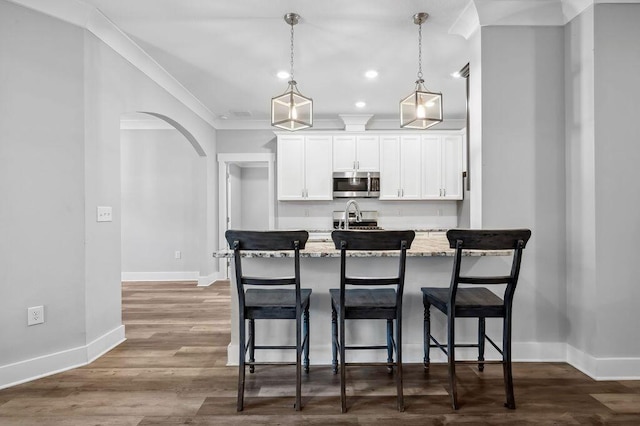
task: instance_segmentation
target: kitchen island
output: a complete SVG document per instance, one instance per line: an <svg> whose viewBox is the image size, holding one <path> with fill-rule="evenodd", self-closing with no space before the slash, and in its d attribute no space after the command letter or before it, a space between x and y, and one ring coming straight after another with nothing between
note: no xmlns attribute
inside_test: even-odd
<svg viewBox="0 0 640 426"><path fill-rule="evenodd" d="M403 305L403 360L408 363L423 362L423 322L424 314L421 287L429 286L449 287L454 250L449 247L445 232L439 231L417 232L412 247L408 250ZM331 364L331 307L329 288L339 288L340 253L325 236L308 241L301 253L301 273L302 287L312 289L310 308L310 364ZM364 276L380 276L391 275L397 270L397 252L348 252L354 258L348 264L348 274ZM248 275L291 274L292 252L244 252L243 272ZM347 322L345 337L349 345L368 344L386 344L386 321L359 320ZM295 345L295 321L256 321L256 344ZM494 274L497 267L508 273L511 265L510 251L492 251L488 252L466 251L463 255L469 258L462 265L477 275L482 275L487 265ZM231 319L231 341L228 347L228 365L238 365L238 308L235 278L230 271L231 279L232 310ZM464 319L458 319L457 333L458 341L472 342L477 338L476 322ZM376 351L352 351L347 354L347 361L386 361L386 351ZM290 361L296 358L294 351L262 351L259 355L263 361ZM446 340L445 316L434 313L432 317L432 332L441 341ZM487 333L497 336L502 328L498 320L487 320ZM215 258L232 258L233 252L227 249L213 253ZM431 351L432 360L436 362L446 360L439 351ZM498 295L502 295L504 286L493 286ZM487 347L487 356L497 355ZM467 352L473 360L475 352ZM459 349L458 354L464 356L465 352ZM481 256L490 258L479 261Z"/></svg>

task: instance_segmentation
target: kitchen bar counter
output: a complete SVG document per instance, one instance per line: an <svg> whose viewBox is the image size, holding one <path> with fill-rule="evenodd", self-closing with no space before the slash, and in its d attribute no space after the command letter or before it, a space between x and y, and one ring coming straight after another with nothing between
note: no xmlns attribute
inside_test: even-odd
<svg viewBox="0 0 640 426"><path fill-rule="evenodd" d="M418 232L408 253L403 306L403 356L406 363L422 362L423 334L423 308L421 287L448 287L451 275L453 250L449 248L445 232ZM310 361L312 365L327 365L331 363L331 304L328 289L339 287L340 256L329 239L330 235L327 231L319 238L307 242L305 250L301 251L301 278L303 287L312 289L310 308ZM244 274L258 276L279 276L291 274L292 260L288 252L278 252L272 255L265 252L244 252L243 268ZM359 252L348 264L349 274L357 276L390 276L397 270L397 258L386 252ZM346 337L349 345L370 344L386 344L386 321L359 320L347 322ZM256 321L257 344L295 345L295 321ZM473 275L483 275L483 272L503 269L506 276L511 266L510 251L494 251L487 257L481 257L479 252L470 251L465 253L466 258L463 267L473 270ZM231 258L229 273L231 281L231 341L228 347L228 365L238 365L238 306L232 254L229 249L217 251L213 255L217 258ZM476 340L477 324L461 319L456 331L460 342L472 342ZM351 351L346 361L386 361L386 351ZM275 350L258 353L262 361L291 361L295 359L294 351ZM432 330L440 341L446 340L446 316L433 313L432 318ZM487 320L487 332L491 335L498 335L501 329L500 321ZM440 351L432 350L433 362L446 361ZM464 349L457 351L461 357L475 358L473 351ZM501 295L505 286L492 286L492 290ZM490 355L498 356L493 349L487 346L487 360Z"/></svg>
<svg viewBox="0 0 640 426"><path fill-rule="evenodd" d="M412 257L453 256L455 250L450 248L446 236L446 232L440 231L431 231L429 232L416 232L416 237L407 253L407 257ZM330 236L330 232L323 233L319 237L310 232L310 239L307 243L305 249L301 251L301 257L311 258L340 257L340 252L335 248ZM254 252L244 252L243 257L292 257L292 251L264 252L256 251ZM347 252L350 257L383 257L398 256L398 252L386 252L359 251L355 252ZM486 251L482 252L469 250L462 253L466 256L485 256L489 255L500 256L508 255L511 251ZM221 250L214 253L212 257L219 258L230 258L233 254L231 250Z"/></svg>

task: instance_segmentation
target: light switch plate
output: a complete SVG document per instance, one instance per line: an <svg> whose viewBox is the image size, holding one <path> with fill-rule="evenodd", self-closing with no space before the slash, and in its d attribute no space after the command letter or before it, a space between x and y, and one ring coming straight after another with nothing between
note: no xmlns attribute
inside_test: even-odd
<svg viewBox="0 0 640 426"><path fill-rule="evenodd" d="M112 220L112 207L110 206L98 206L97 209L97 222L111 222Z"/></svg>

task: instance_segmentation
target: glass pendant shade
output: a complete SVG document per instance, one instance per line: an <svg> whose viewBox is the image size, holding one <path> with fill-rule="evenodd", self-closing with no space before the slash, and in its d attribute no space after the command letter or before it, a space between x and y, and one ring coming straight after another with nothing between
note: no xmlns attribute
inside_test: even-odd
<svg viewBox="0 0 640 426"><path fill-rule="evenodd" d="M294 26L300 21L300 16L295 13L287 13L284 17L285 22L291 27L290 32L291 36L290 41L290 79L287 90L282 94L271 99L271 125L289 131L294 131L312 127L313 123L313 101L299 92L296 81L294 79Z"/></svg>
<svg viewBox="0 0 640 426"><path fill-rule="evenodd" d="M400 101L400 108L401 128L426 129L435 125L443 121L442 106L442 94L427 91L424 87L422 80L416 82L416 90Z"/></svg>
<svg viewBox="0 0 640 426"><path fill-rule="evenodd" d="M312 127L313 123L313 103L312 99L304 96L298 90L295 81L290 81L288 89L282 94L273 98L271 102L271 125L285 130L294 131Z"/></svg>
<svg viewBox="0 0 640 426"><path fill-rule="evenodd" d="M400 128L423 129L427 129L443 121L442 97L442 93L431 92L425 89L422 70L422 25L430 15L425 12L415 13L413 17L414 24L418 25L418 69L417 78L415 89L412 93L400 101Z"/></svg>

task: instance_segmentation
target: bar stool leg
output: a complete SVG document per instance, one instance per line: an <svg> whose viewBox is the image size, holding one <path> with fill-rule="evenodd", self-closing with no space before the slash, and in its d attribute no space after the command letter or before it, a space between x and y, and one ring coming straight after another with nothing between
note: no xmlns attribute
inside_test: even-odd
<svg viewBox="0 0 640 426"><path fill-rule="evenodd" d="M337 313L332 303L332 370L333 374L337 374L338 370L337 355L338 335L337 324Z"/></svg>
<svg viewBox="0 0 640 426"><path fill-rule="evenodd" d="M402 354L402 334L401 317L401 313L398 313L396 321L396 358L397 362L396 367L397 396L398 411L404 412L403 384Z"/></svg>
<svg viewBox="0 0 640 426"><path fill-rule="evenodd" d="M255 362L255 320L250 318L249 323L249 359L250 363ZM255 368L254 364L249 366L249 371L251 374L255 372Z"/></svg>
<svg viewBox="0 0 640 426"><path fill-rule="evenodd" d="M340 316L339 344L340 354L340 371L341 393L341 409L342 413L347 413L346 394L346 382L345 347L345 327L344 312L341 311Z"/></svg>
<svg viewBox="0 0 640 426"><path fill-rule="evenodd" d="M485 357L484 359L485 345L485 318L481 316L478 320L478 362L478 368L481 373L484 369L484 363Z"/></svg>
<svg viewBox="0 0 640 426"><path fill-rule="evenodd" d="M430 347L431 343L430 324L430 303L427 302L426 296L423 296L424 310L424 317L423 330L424 328L423 345L424 357L423 361L425 370L429 370L430 364Z"/></svg>
<svg viewBox="0 0 640 426"><path fill-rule="evenodd" d="M310 343L309 336L309 307L308 304L304 311L303 318L304 319L303 324L303 332L305 344L304 347L304 369L305 373L309 374L309 347Z"/></svg>
<svg viewBox="0 0 640 426"><path fill-rule="evenodd" d="M295 410L300 412L301 408L301 388L302 354L303 350L302 345L302 333L301 329L302 327L300 315L296 315L296 395Z"/></svg>
<svg viewBox="0 0 640 426"><path fill-rule="evenodd" d="M393 337L393 319L387 319L387 348L388 356L387 363L392 364L393 362L393 353L394 349L393 346L394 342ZM393 365L388 365L387 369L389 373L393 372Z"/></svg>
<svg viewBox="0 0 640 426"><path fill-rule="evenodd" d="M451 395L452 405L454 409L458 409L457 394L457 388L455 368L455 318L451 312L448 313L448 338L447 347L448 359L449 381Z"/></svg>
<svg viewBox="0 0 640 426"><path fill-rule="evenodd" d="M516 409L513 387L512 365L511 346L511 313L508 309L504 319L503 332L503 373L505 384L506 400L505 407L512 409Z"/></svg>
<svg viewBox="0 0 640 426"><path fill-rule="evenodd" d="M239 365L238 384L237 407L237 411L243 411L243 398L244 394L245 374L245 332L246 334L245 326L246 328L245 322L244 315L241 315L239 323L240 324L239 331Z"/></svg>

